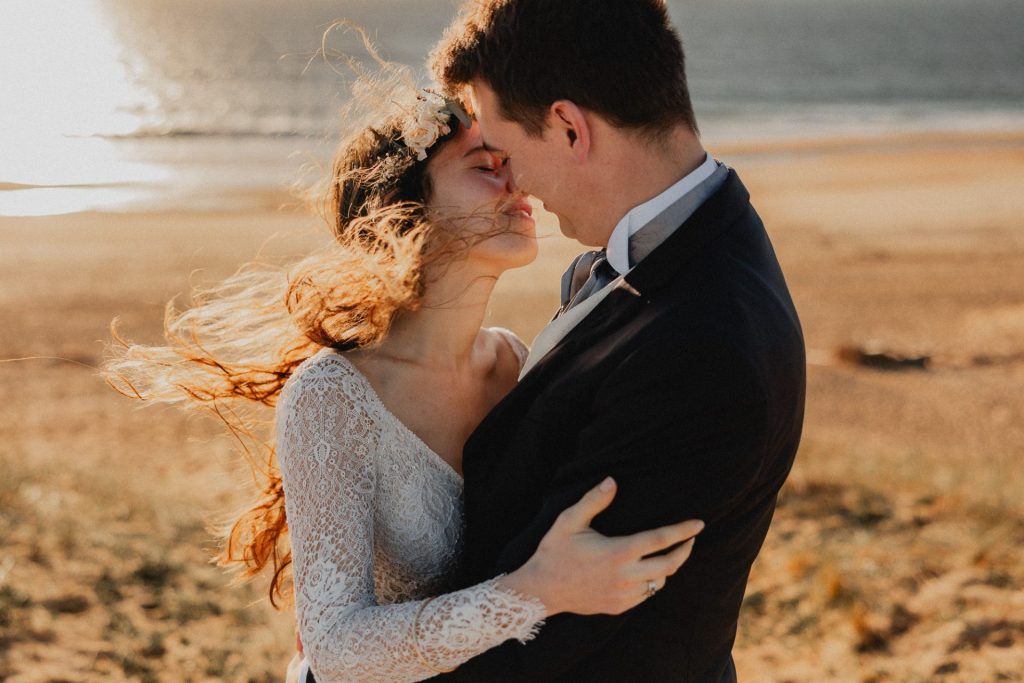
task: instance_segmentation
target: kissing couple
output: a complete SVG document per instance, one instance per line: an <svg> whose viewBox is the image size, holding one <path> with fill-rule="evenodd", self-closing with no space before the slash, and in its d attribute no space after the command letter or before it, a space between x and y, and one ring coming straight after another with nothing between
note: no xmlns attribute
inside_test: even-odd
<svg viewBox="0 0 1024 683"><path fill-rule="evenodd" d="M737 174L703 150L687 87L682 46L661 0L476 0L466 5L431 57L437 89L391 91L336 154L325 198L334 239L330 250L310 256L288 272L244 268L188 311L168 314L168 346L123 345L107 369L146 398L212 405L237 433L246 433L247 407L275 406L275 424L263 497L231 530L223 558L252 574L271 567L270 599L280 599L290 574L302 653L290 671L303 681L735 682L731 652L749 570L762 544L801 437L806 363L798 318L767 234ZM590 250L576 258L561 280L562 306L529 348L510 330L481 327L494 284L504 271L531 263L537 251L530 195L556 216L562 232Z"/></svg>

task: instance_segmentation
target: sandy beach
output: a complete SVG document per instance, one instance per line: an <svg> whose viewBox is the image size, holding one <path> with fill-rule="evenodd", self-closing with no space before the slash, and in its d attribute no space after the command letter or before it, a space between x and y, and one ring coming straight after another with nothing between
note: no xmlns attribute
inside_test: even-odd
<svg viewBox="0 0 1024 683"><path fill-rule="evenodd" d="M803 443L763 552L753 569L735 651L741 680L749 682L1024 681L1024 225L1024 135L1020 133L927 134L722 145L710 150L740 172L770 232L802 318L809 354L808 409ZM114 316L131 339L157 341L164 303L257 257L281 263L307 251L326 238L318 219L299 209L284 191L248 195L237 210L77 213L54 217L0 218L0 359L33 359L0 363L0 608L0 681L280 681L294 645L292 615L267 604L264 579L241 586L209 562L218 541L211 530L248 499L248 469L212 419L158 408L144 410L107 388L96 372ZM548 217L541 225L541 257L531 267L509 273L499 284L487 324L508 326L530 341L555 310L559 275L579 247L560 236Z"/></svg>

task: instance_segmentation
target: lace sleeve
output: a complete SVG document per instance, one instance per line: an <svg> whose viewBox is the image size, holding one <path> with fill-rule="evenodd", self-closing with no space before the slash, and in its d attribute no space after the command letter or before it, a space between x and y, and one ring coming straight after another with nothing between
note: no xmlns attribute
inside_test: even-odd
<svg viewBox="0 0 1024 683"><path fill-rule="evenodd" d="M277 451L286 493L286 510L292 547L297 620L306 656L319 683L338 681L415 681L429 678L513 637L523 641L532 637L544 616L544 605L498 588L494 580L424 601L377 606L374 591L374 508L379 489L377 461L381 444L380 418L351 366L336 358L318 357L304 365L289 382L277 410Z"/></svg>

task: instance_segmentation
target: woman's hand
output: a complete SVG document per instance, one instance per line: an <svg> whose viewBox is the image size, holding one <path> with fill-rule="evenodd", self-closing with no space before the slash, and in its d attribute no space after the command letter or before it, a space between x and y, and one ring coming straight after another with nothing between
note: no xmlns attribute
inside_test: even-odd
<svg viewBox="0 0 1024 683"><path fill-rule="evenodd" d="M499 579L499 585L540 599L547 609L548 616L563 612L582 614L619 614L641 603L664 585L666 578L674 573L690 556L695 537L703 528L703 521L693 520L621 537L606 537L590 528L593 518L610 505L617 487L610 476L590 491L578 502L561 513L540 543L536 552L521 568ZM663 555L647 556L683 544Z"/></svg>

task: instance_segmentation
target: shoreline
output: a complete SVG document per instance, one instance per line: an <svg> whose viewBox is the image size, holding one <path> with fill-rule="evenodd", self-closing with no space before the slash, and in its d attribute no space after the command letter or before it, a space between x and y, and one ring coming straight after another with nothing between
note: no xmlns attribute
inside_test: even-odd
<svg viewBox="0 0 1024 683"><path fill-rule="evenodd" d="M723 141L713 145L714 150L723 154L736 155L790 155L875 151L906 151L924 148L935 149L954 148L983 148L1004 146L1015 147L1024 147L1024 127L995 130L965 131L961 130L935 131L926 129L841 135L826 134L818 135L771 137L756 140L735 142Z"/></svg>
<svg viewBox="0 0 1024 683"><path fill-rule="evenodd" d="M92 212L107 213L163 213L171 211L197 212L266 209L269 197L278 204L295 204L293 186L313 182L333 148L331 142L305 137L232 138L188 136L180 138L105 139L91 138L68 142L72 147L83 143L83 153L95 154L97 145L104 151L104 165L97 180L85 181L80 174L55 175L50 183L0 177L0 217L12 218ZM884 129L845 133L827 131L757 136L738 140L705 135L705 146L713 155L740 164L855 153L975 149L1016 149L1024 147L1024 125L1004 128L971 130L935 130L927 127L893 131ZM46 169L35 169L35 178L46 176ZM140 168L142 181L132 179Z"/></svg>

